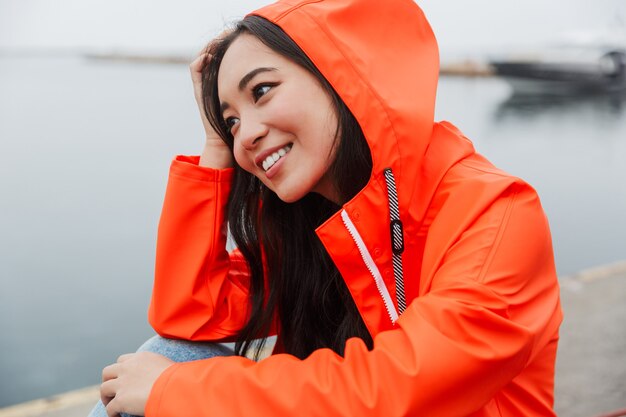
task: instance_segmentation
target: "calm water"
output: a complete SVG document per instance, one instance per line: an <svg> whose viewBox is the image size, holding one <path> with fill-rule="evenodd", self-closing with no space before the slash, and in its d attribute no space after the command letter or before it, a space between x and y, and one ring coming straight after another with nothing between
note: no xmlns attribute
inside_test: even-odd
<svg viewBox="0 0 626 417"><path fill-rule="evenodd" d="M0 375L0 407L100 382L100 369L124 352L131 351L152 333L145 320L152 278L156 229L170 158L177 153L195 153L200 149L202 135L186 66L133 65L87 61L76 58L0 58ZM478 150L502 168L529 181L538 189L551 223L559 272L566 275L581 269L626 258L626 109L626 98L579 98L566 101L520 103L510 99L507 85L496 79L446 79L440 83L437 117L455 122L474 142Z"/></svg>

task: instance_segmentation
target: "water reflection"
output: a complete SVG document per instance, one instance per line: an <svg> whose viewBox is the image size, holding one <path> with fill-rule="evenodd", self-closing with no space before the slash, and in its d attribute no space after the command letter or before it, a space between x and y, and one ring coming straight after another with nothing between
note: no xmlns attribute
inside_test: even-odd
<svg viewBox="0 0 626 417"><path fill-rule="evenodd" d="M626 91L616 93L594 94L548 95L530 95L512 94L504 100L499 103L494 114L494 121L499 121L511 117L528 117L552 115L556 113L561 114L565 112L569 113L592 112L606 120L611 119L619 120L626 112Z"/></svg>

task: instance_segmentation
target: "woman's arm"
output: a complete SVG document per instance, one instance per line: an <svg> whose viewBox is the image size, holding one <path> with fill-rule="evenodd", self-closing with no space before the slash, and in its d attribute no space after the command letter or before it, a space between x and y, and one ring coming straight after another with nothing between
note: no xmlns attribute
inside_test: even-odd
<svg viewBox="0 0 626 417"><path fill-rule="evenodd" d="M229 254L226 249L226 225L225 210L230 189L232 170L216 170L198 166L199 158L179 156L172 164L158 232L154 287L149 312L149 321L156 331L164 337L194 340L221 340L234 336L247 320L248 295L247 290L248 273L245 262L237 250Z"/></svg>

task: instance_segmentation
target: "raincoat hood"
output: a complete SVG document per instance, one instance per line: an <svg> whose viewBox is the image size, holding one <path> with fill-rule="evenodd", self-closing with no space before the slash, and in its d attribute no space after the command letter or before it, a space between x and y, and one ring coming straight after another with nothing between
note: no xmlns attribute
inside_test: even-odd
<svg viewBox="0 0 626 417"><path fill-rule="evenodd" d="M253 13L269 20L281 27L303 50L338 93L360 123L371 149L375 174L390 166L400 172L409 148L412 159L406 163L420 163L433 129L434 108L439 66L438 48L431 28L419 7L412 0L347 0L341 1L305 0L301 1L280 1Z"/></svg>
<svg viewBox="0 0 626 417"><path fill-rule="evenodd" d="M371 150L373 162L372 177L362 191L343 207L370 252L377 253L376 263L381 271L388 271L392 266L394 236L390 229L391 218L383 219L390 204L384 170L391 170L395 179L399 217L404 227L403 236L416 236L430 201L439 182L449 167L474 152L471 142L449 123L434 123L434 114L439 68L438 48L434 34L421 9L412 0L286 0L277 2L251 13L269 20L283 29L303 50L333 87L359 122ZM339 212L316 231L341 271L354 271L356 265L342 264L354 244L349 233L342 234L344 220ZM370 278L362 283L347 282L357 300L371 300L358 294L373 292ZM391 324L384 314L377 320L365 320L373 334ZM386 287L390 289L390 299L397 300L393 274L381 274ZM362 314L372 317L367 313L379 310L374 306L359 305Z"/></svg>

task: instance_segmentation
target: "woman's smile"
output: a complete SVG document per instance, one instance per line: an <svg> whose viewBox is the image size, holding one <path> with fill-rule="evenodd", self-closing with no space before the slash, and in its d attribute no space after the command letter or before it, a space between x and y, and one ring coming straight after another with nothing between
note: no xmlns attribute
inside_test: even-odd
<svg viewBox="0 0 626 417"><path fill-rule="evenodd" d="M265 171L269 179L277 169L271 169L277 167L277 163L283 159L291 150L293 146L293 143L289 143L289 144L275 148L269 149L262 152L255 159L257 165Z"/></svg>

